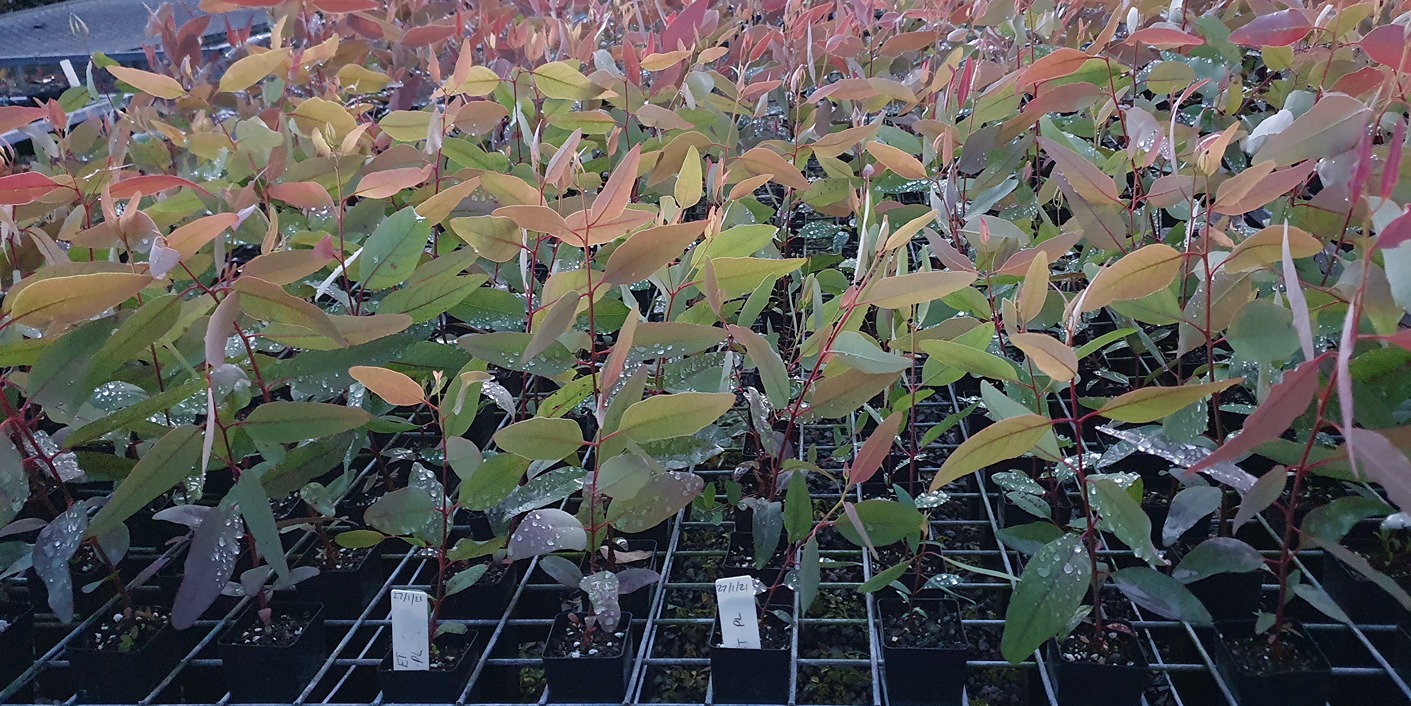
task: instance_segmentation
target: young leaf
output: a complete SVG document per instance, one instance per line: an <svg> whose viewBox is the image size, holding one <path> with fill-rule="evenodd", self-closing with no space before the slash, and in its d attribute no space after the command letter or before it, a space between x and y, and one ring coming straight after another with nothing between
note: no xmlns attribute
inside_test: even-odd
<svg viewBox="0 0 1411 706"><path fill-rule="evenodd" d="M849 488L864 483L875 474L887 457L895 441L901 423L906 416L906 412L894 412L877 426L857 454L847 472L847 484Z"/></svg>
<svg viewBox="0 0 1411 706"><path fill-rule="evenodd" d="M929 271L881 278L867 289L862 302L886 309L904 309L911 306L940 299L961 290L973 283L977 278L976 274L968 272L940 271Z"/></svg>
<svg viewBox="0 0 1411 706"><path fill-rule="evenodd" d="M1078 364L1077 359L1072 349L1051 336L1037 333L1017 333L1010 336L1011 342L1022 351L1033 364L1043 373L1058 382L1066 382L1072 380L1077 374Z"/></svg>
<svg viewBox="0 0 1411 706"><path fill-rule="evenodd" d="M102 272L97 273L45 278L33 282L13 293L7 300L11 320L20 321L29 326L40 327L50 323L62 325L72 324L89 319L117 306L140 292L153 281L150 276L132 273Z"/></svg>
<svg viewBox="0 0 1411 706"><path fill-rule="evenodd" d="M1160 564L1162 561L1151 541L1151 521L1139 504L1124 487L1111 478L1089 478L1088 498L1094 509L1100 516L1101 526L1112 533L1124 544L1131 548L1136 556L1152 564Z"/></svg>
<svg viewBox="0 0 1411 706"><path fill-rule="evenodd" d="M731 324L726 327L732 337L739 341L745 346L747 354L757 367L769 402L777 409L782 409L789 403L791 396L790 382L785 364L773 345L761 335L747 328Z"/></svg>
<svg viewBox="0 0 1411 706"><path fill-rule="evenodd" d="M572 453L576 453L583 443L582 430L576 421L570 419L537 417L514 423L495 432L494 439L501 449L528 459L545 460L559 460Z"/></svg>
<svg viewBox="0 0 1411 706"><path fill-rule="evenodd" d="M1184 255L1169 246L1156 242L1129 253L1103 269L1093 278L1081 299L1081 312L1096 311L1114 302L1134 300L1148 296L1169 286L1180 271Z"/></svg>
<svg viewBox="0 0 1411 706"><path fill-rule="evenodd" d="M1212 394L1229 388L1241 382L1242 377L1228 380L1173 387L1152 387L1137 389L1119 396L1103 405L1095 414L1117 421L1140 424L1155 421L1197 402Z"/></svg>
<svg viewBox="0 0 1411 706"><path fill-rule="evenodd" d="M423 389L414 380L402 373L384 368L372 366L352 366L348 371L351 376L360 382L369 390L393 406L413 406L421 404L425 398Z"/></svg>
<svg viewBox="0 0 1411 706"><path fill-rule="evenodd" d="M1112 583L1138 605L1169 619L1197 625L1209 625L1212 621L1210 614L1195 595L1180 582L1148 567L1139 567L1119 569L1111 575Z"/></svg>
<svg viewBox="0 0 1411 706"><path fill-rule="evenodd" d="M580 521L569 513L556 509L541 509L527 513L507 544L509 558L516 560L531 558L559 551L581 551L586 549L587 535Z"/></svg>
<svg viewBox="0 0 1411 706"><path fill-rule="evenodd" d="M1261 569L1264 565L1264 560L1257 550L1242 541L1226 537L1217 537L1208 539L1192 549L1172 571L1172 578L1182 583L1187 584L1221 573L1245 573Z"/></svg>
<svg viewBox="0 0 1411 706"><path fill-rule="evenodd" d="M802 540L812 527L813 512L805 474L801 471L796 470L791 474L784 499L784 524L790 543L796 543Z"/></svg>
<svg viewBox="0 0 1411 706"><path fill-rule="evenodd" d="M970 437L955 450L946 460L931 483L930 489L934 491L964 476L998 462L1019 456L1033 449L1050 429L1051 422L1048 418L1032 414L1027 414L998 421Z"/></svg>
<svg viewBox="0 0 1411 706"><path fill-rule="evenodd" d="M625 411L617 432L639 443L672 437L692 435L719 419L734 403L734 395L727 393L706 393L689 392L652 397L635 403Z"/></svg>

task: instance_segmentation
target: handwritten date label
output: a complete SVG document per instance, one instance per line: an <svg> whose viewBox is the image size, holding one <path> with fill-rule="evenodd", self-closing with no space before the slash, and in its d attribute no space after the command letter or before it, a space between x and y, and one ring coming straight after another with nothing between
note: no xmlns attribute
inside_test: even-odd
<svg viewBox="0 0 1411 706"><path fill-rule="evenodd" d="M398 671L429 671L429 597L424 591L393 589L391 593L391 611L393 656L393 670Z"/></svg>
<svg viewBox="0 0 1411 706"><path fill-rule="evenodd" d="M761 649L757 610L755 601L756 589L756 578L749 576L721 578L715 582L721 633L721 647L752 649Z"/></svg>

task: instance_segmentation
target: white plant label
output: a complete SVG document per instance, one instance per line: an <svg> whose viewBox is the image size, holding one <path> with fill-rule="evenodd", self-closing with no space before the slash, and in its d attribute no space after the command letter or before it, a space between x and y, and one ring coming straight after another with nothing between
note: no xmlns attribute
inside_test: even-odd
<svg viewBox="0 0 1411 706"><path fill-rule="evenodd" d="M719 620L721 628L721 646L730 648L757 649L761 648L757 610L755 601L756 589L756 580L752 575L719 579L715 583L717 597Z"/></svg>
<svg viewBox="0 0 1411 706"><path fill-rule="evenodd" d="M391 593L391 613L393 670L398 671L429 671L429 596L424 591L393 589Z"/></svg>

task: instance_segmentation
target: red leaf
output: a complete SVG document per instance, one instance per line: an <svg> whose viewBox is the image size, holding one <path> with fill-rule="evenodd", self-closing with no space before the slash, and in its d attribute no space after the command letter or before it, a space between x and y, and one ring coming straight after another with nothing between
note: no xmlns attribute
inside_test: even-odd
<svg viewBox="0 0 1411 706"><path fill-rule="evenodd" d="M1387 24L1373 29L1363 37L1360 44L1364 52L1376 62L1399 71L1411 71L1411 29L1399 25Z"/></svg>
<svg viewBox="0 0 1411 706"><path fill-rule="evenodd" d="M400 44L404 46L414 48L432 45L448 38L454 33L455 27L448 24L442 25L431 25L413 28L407 31L403 36Z"/></svg>
<svg viewBox="0 0 1411 706"><path fill-rule="evenodd" d="M0 205L15 206L31 203L43 197L52 192L65 187L47 176L36 172L25 172L23 173L0 177Z"/></svg>
<svg viewBox="0 0 1411 706"><path fill-rule="evenodd" d="M709 0L697 0L677 15L668 23L662 34L662 51L672 51L683 48L692 48L698 39L700 26L704 23Z"/></svg>
<svg viewBox="0 0 1411 706"><path fill-rule="evenodd" d="M1196 473L1222 462L1233 462L1262 444L1279 438L1308 407L1318 389L1318 366L1316 361L1306 361L1293 370L1286 373L1281 381L1271 388L1268 396L1246 420L1241 433L1229 439L1211 454L1190 468L1188 473Z"/></svg>
<svg viewBox="0 0 1411 706"><path fill-rule="evenodd" d="M46 109L39 107L4 106L0 108L0 134L24 127L35 121L44 119L46 115Z"/></svg>
<svg viewBox="0 0 1411 706"><path fill-rule="evenodd" d="M1151 26L1140 29L1130 35L1124 43L1133 45L1144 44L1159 49L1169 49L1190 46L1201 46L1206 42L1203 38L1187 33L1175 28Z"/></svg>
<svg viewBox="0 0 1411 706"><path fill-rule="evenodd" d="M1305 15L1299 10L1289 9L1260 16L1230 34L1229 41L1236 44L1253 47L1275 47L1291 45L1307 36L1314 28Z"/></svg>
<svg viewBox="0 0 1411 706"><path fill-rule="evenodd" d="M1350 427L1346 428L1348 458L1353 458L1352 447L1356 446L1356 456L1362 460L1361 467L1370 479L1379 483L1386 491L1391 502L1403 511L1411 509L1411 461L1383 435L1371 430Z"/></svg>
<svg viewBox="0 0 1411 706"><path fill-rule="evenodd" d="M122 180L110 186L109 191L110 196L117 199L127 199L138 193L145 195L151 195L168 190L183 187L188 187L207 195L210 193L190 180L168 175L145 175Z"/></svg>
<svg viewBox="0 0 1411 706"><path fill-rule="evenodd" d="M1381 229L1376 242L1376 247L1382 249L1391 249L1411 240L1411 209L1408 209Z"/></svg>
<svg viewBox="0 0 1411 706"><path fill-rule="evenodd" d="M332 13L346 13L375 10L379 5L373 0L314 0L313 5L323 12Z"/></svg>
<svg viewBox="0 0 1411 706"><path fill-rule="evenodd" d="M857 454L851 467L848 471L847 478L849 487L863 483L872 477L886 458L894 442L902 420L905 415L903 412L894 412L876 428Z"/></svg>

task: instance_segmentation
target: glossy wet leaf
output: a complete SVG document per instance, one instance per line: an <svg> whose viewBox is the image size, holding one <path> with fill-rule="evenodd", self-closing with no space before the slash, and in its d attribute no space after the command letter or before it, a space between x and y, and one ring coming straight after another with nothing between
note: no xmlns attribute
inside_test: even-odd
<svg viewBox="0 0 1411 706"><path fill-rule="evenodd" d="M363 409L319 402L284 402L276 401L260 405L243 421L242 427L255 441L263 443L286 443L321 438L357 428L371 420L373 416Z"/></svg>
<svg viewBox="0 0 1411 706"><path fill-rule="evenodd" d="M516 560L530 558L558 551L581 551L586 549L587 535L581 523L572 515L557 509L540 509L527 513L510 538L507 547L509 557Z"/></svg>
<svg viewBox="0 0 1411 706"><path fill-rule="evenodd" d="M1257 550L1242 541L1227 537L1215 537L1206 540L1192 549L1173 569L1171 573L1172 578L1183 583L1187 584L1222 573L1244 573L1259 570L1264 566L1264 560Z"/></svg>
<svg viewBox="0 0 1411 706"><path fill-rule="evenodd" d="M1162 528L1162 542L1166 547L1174 544L1179 538L1196 525L1204 518L1209 516L1219 508L1223 491L1217 487L1205 486L1194 486L1181 489L1171 500L1166 519Z"/></svg>
<svg viewBox="0 0 1411 706"><path fill-rule="evenodd" d="M494 435L495 442L503 450L529 459L558 460L570 454L576 453L583 443L582 430L577 422L570 419L537 417L518 422L503 428Z"/></svg>
<svg viewBox="0 0 1411 706"><path fill-rule="evenodd" d="M128 475L117 486L108 502L101 508L88 527L89 536L99 536L111 531L161 495L175 487L194 471L200 458L202 439L201 429L195 426L183 426L172 430L160 439L141 457Z"/></svg>
<svg viewBox="0 0 1411 706"><path fill-rule="evenodd" d="M677 471L670 471L650 477L631 497L615 499L609 508L609 519L612 526L621 531L629 533L642 532L655 527L688 505L700 494L704 487L704 480L693 473Z"/></svg>
<svg viewBox="0 0 1411 706"><path fill-rule="evenodd" d="M1016 664L1029 658L1036 649L1049 639L1060 635L1089 589L1091 570L1089 558L1078 535L1066 535L1045 545L1028 562L1011 597L1005 617L1005 627L1001 641L1001 652L1005 659Z"/></svg>
<svg viewBox="0 0 1411 706"><path fill-rule="evenodd" d="M232 503L221 505L209 512L195 532L183 568L183 578L176 595L172 610L172 624L177 630L191 627L220 595L233 575L237 559L242 549L241 540L244 535L244 523L240 520L238 508Z"/></svg>
<svg viewBox="0 0 1411 706"><path fill-rule="evenodd" d="M1168 576L1147 567L1131 567L1115 571L1109 580L1139 606L1166 618L1196 625L1209 625L1212 621L1210 614L1195 595L1180 582Z"/></svg>
<svg viewBox="0 0 1411 706"><path fill-rule="evenodd" d="M35 572L43 584L47 594L47 606L63 624L72 623L74 616L74 593L73 576L69 563L83 541L89 522L86 504L74 504L38 532L32 554L32 564Z"/></svg>
<svg viewBox="0 0 1411 706"><path fill-rule="evenodd" d="M966 439L946 460L931 483L930 490L937 490L949 483L997 462L1017 457L1033 449L1050 429L1051 420L1037 415L1027 414L998 421Z"/></svg>

